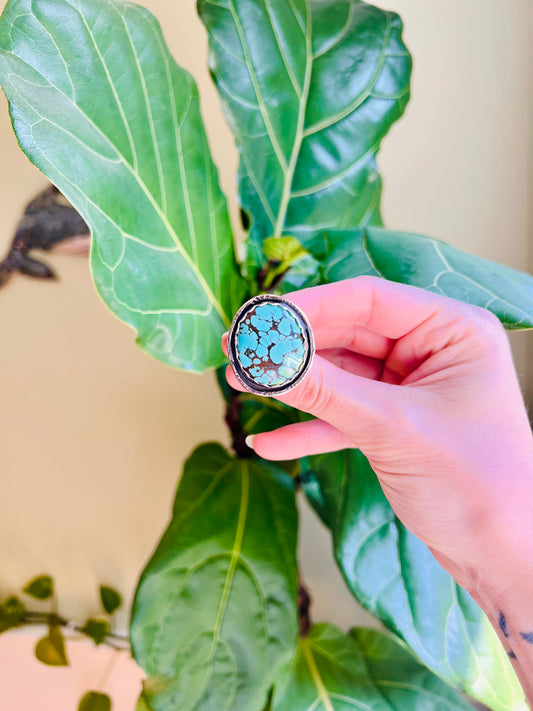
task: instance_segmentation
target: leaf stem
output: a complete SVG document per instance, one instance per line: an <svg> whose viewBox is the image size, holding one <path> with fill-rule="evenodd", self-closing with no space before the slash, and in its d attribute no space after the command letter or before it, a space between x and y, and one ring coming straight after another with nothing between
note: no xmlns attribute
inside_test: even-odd
<svg viewBox="0 0 533 711"><path fill-rule="evenodd" d="M225 414L225 421L229 429L231 436L231 445L237 456L242 459L248 459L254 456L254 452L246 444L246 434L243 430L241 420L242 403L240 397L241 393L229 387L229 394Z"/></svg>
<svg viewBox="0 0 533 711"><path fill-rule="evenodd" d="M302 638L307 636L312 625L310 614L311 597L307 589L300 578L298 588L298 604L299 626L299 633Z"/></svg>
<svg viewBox="0 0 533 711"><path fill-rule="evenodd" d="M118 659L120 654L125 650L115 647L105 668L103 673L99 684L99 688L103 690L106 684L109 679Z"/></svg>

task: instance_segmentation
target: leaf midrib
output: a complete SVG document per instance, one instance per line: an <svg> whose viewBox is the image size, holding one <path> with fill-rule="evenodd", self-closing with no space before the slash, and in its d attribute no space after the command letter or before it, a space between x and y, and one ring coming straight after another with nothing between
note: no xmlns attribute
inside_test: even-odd
<svg viewBox="0 0 533 711"><path fill-rule="evenodd" d="M306 138L319 132L341 121L359 108L370 95L382 71L387 55L386 51L392 32L392 23L389 15L387 15L387 28L384 36L382 48L375 68L365 88L350 105L340 112L308 127L304 132L304 137Z"/></svg>
<svg viewBox="0 0 533 711"><path fill-rule="evenodd" d="M274 237L279 237L282 235L291 194L294 175L304 135L304 128L306 108L309 95L313 61L312 54L312 38L311 33L312 29L309 2L305 0L306 16L306 32L305 36L306 48L306 65L302 92L299 98L299 105L295 137L287 171L285 172L284 181L278 214L274 231Z"/></svg>
<svg viewBox="0 0 533 711"><path fill-rule="evenodd" d="M306 638L301 639L301 645L304 653L305 659L321 701L324 706L325 711L335 711L331 701L330 697L315 661L311 649L311 642Z"/></svg>
<svg viewBox="0 0 533 711"><path fill-rule="evenodd" d="M199 686L199 691L196 702L200 699L211 673L214 655L221 640L221 629L231 590L237 565L241 554L250 497L250 479L249 466L247 460L242 460L240 464L241 468L241 479L242 485L240 506L234 542L231 552L231 557L213 629L213 637L206 665L206 673L202 682ZM197 708L193 703L192 708Z"/></svg>

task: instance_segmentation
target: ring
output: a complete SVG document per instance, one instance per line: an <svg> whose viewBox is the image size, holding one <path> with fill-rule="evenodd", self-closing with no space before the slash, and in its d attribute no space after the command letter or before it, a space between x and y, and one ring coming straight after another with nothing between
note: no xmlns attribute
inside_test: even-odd
<svg viewBox="0 0 533 711"><path fill-rule="evenodd" d="M315 352L314 338L310 324L304 313L296 305L282 297L268 294L255 296L244 304L235 315L228 336L228 356L236 377L246 391L263 396L277 396L289 391L302 381L309 371Z"/></svg>

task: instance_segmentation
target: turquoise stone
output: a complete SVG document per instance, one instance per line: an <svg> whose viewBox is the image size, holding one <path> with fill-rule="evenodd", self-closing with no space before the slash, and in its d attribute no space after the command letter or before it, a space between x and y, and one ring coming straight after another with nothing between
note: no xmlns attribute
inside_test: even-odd
<svg viewBox="0 0 533 711"><path fill-rule="evenodd" d="M306 365L308 353L308 338L301 321L290 307L282 303L261 302L248 310L237 327L235 342L237 359L245 376L255 383L265 388L280 388L294 380Z"/></svg>

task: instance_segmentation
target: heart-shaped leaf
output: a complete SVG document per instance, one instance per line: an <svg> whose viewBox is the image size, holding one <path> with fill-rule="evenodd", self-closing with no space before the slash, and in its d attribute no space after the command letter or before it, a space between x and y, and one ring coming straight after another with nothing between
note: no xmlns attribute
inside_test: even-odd
<svg viewBox="0 0 533 711"><path fill-rule="evenodd" d="M43 600L53 597L54 587L53 579L47 575L42 575L33 579L23 588L23 592L36 599Z"/></svg>
<svg viewBox="0 0 533 711"><path fill-rule="evenodd" d="M81 631L83 633L92 639L96 645L102 644L106 639L110 632L110 626L108 621L104 619L100 619L88 618Z"/></svg>
<svg viewBox="0 0 533 711"><path fill-rule="evenodd" d="M78 707L78 711L111 711L112 705L110 697L106 694L89 690L81 699Z"/></svg>
<svg viewBox="0 0 533 711"><path fill-rule="evenodd" d="M100 597L104 610L109 614L113 614L122 604L122 598L120 594L114 589L110 587L102 585L99 589Z"/></svg>
<svg viewBox="0 0 533 711"><path fill-rule="evenodd" d="M11 596L4 601L0 606L0 633L17 626L20 624L26 611L24 604L15 596Z"/></svg>
<svg viewBox="0 0 533 711"><path fill-rule="evenodd" d="M406 529L395 516L366 458L356 449L309 458L310 469L304 479L304 491L312 483L310 503L318 501L320 514L332 532L335 557L349 587L359 602L406 642L424 664L443 679L497 711L517 711L526 709L523 693L502 645L486 616L472 599L435 560L427 547Z"/></svg>
<svg viewBox="0 0 533 711"><path fill-rule="evenodd" d="M204 711L208 709L262 711L270 688L279 670L290 661L295 650L297 631L296 599L297 579L295 552L297 523L293 482L290 477L269 463L231 458L218 444L200 446L187 461L177 494L172 521L141 578L134 602L131 626L131 640L135 658L151 678L145 686L145 696L153 711Z"/></svg>
<svg viewBox="0 0 533 711"><path fill-rule="evenodd" d="M136 705L135 710L136 711L152 711L149 706L144 696L144 694L142 694L139 698Z"/></svg>
<svg viewBox="0 0 533 711"><path fill-rule="evenodd" d="M241 155L239 176L242 207L253 216L249 245L254 263L265 266L260 242L268 236L297 235L305 245L306 236L318 229L380 223L379 206L381 183L374 160L382 139L408 102L411 59L401 39L402 24L398 16L356 0L198 0L199 13L209 32L211 68Z"/></svg>
<svg viewBox="0 0 533 711"><path fill-rule="evenodd" d="M47 665L52 666L68 666L68 659L66 654L64 637L60 629L53 625L46 636L38 641L35 648L35 655L38 660Z"/></svg>
<svg viewBox="0 0 533 711"><path fill-rule="evenodd" d="M0 22L0 82L8 98L13 122L20 144L28 157L59 187L88 223L93 235L91 261L95 283L104 301L118 316L137 331L137 342L150 354L171 365L198 372L224 362L219 340L245 296L244 284L237 271L226 204L219 186L200 116L197 89L190 75L173 62L154 17L140 6L112 0L9 0Z"/></svg>
<svg viewBox="0 0 533 711"><path fill-rule="evenodd" d="M418 287L490 310L498 317L507 329L533 328L533 276L466 253L438 240L418 235L370 227L357 230L327 231L315 237L313 247L323 260L324 268L323 278L326 283L365 274L377 276Z"/></svg>
<svg viewBox="0 0 533 711"><path fill-rule="evenodd" d="M332 625L319 624L313 627L308 636L300 640L298 654L291 667L279 681L275 688L272 711L311 711L317 709L328 711L347 711L354 709L367 711L472 711L472 707L453 689L417 662L407 650L391 637L375 630L355 630L348 636Z"/></svg>

